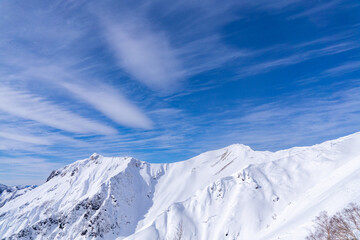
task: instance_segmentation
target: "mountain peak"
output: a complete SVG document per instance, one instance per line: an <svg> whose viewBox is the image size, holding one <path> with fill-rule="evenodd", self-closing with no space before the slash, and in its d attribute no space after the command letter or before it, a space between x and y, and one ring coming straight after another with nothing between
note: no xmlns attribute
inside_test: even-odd
<svg viewBox="0 0 360 240"><path fill-rule="evenodd" d="M89 160L97 160L99 157L103 157L102 156L96 153L93 153L89 158Z"/></svg>
<svg viewBox="0 0 360 240"><path fill-rule="evenodd" d="M0 210L0 235L6 239L36 239L39 235L51 239L172 239L180 228L184 239L228 239L238 239L238 235L245 239L277 239L282 236L296 236L290 239L303 239L307 231L303 229L295 235L288 232L303 226L308 226L317 213L323 210L335 212L343 205L360 197L360 193L358 189L360 164L359 133L348 137L312 146L274 152L256 151L243 144L234 144L224 148L204 153L183 162L160 164L150 164L131 157L104 157L95 153L87 159L77 161L51 173L47 182L34 189L4 203ZM299 224L289 226L287 222Z"/></svg>

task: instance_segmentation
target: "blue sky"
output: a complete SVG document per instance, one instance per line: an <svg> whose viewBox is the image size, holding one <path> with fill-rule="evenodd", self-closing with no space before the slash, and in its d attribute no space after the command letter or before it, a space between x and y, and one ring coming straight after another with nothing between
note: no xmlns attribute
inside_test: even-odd
<svg viewBox="0 0 360 240"><path fill-rule="evenodd" d="M202 152L223 147L235 143L243 143L257 150L276 150L297 146L310 145L360 131L360 2L353 0L302 1L292 0L166 1L20 1L2 0L0 7L0 184L39 184L45 180L50 171L96 152L108 156L131 156L150 162L171 162L184 160Z"/></svg>

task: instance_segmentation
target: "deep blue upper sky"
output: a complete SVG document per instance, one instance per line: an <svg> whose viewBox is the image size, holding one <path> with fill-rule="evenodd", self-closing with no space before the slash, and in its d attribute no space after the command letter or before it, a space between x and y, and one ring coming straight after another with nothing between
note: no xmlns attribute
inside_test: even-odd
<svg viewBox="0 0 360 240"><path fill-rule="evenodd" d="M95 152L108 156L130 155L149 162L170 162L184 160L202 152L223 147L235 143L243 143L257 150L277 150L294 146L310 145L360 131L360 3L355 0L304 1L296 0L163 1L20 1L2 0L0 7L0 184L37 184L42 182L51 170L90 155Z"/></svg>

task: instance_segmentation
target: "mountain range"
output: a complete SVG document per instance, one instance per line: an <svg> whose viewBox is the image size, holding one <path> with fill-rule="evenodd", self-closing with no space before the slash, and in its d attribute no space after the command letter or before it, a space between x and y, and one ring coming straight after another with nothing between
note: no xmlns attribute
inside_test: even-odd
<svg viewBox="0 0 360 240"><path fill-rule="evenodd" d="M307 147L296 147L275 152L265 151L255 151L246 145L236 144L217 150L204 153L183 162L154 164L138 160L131 157L105 157L95 153L86 159L77 161L51 173L46 182L39 186L15 187L0 186L0 239L37 239L75 239L180 240L205 240L236 239L241 240L304 239L313 225L312 220L323 210L334 213L350 203L360 201L360 132L348 136Z"/></svg>

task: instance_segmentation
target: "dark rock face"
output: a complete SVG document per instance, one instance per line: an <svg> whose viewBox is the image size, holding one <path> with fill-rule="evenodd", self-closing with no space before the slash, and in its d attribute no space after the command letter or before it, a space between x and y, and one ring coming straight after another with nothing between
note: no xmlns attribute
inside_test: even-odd
<svg viewBox="0 0 360 240"><path fill-rule="evenodd" d="M49 176L46 181L47 182L53 178L59 175L60 175L61 172L58 170L53 170Z"/></svg>
<svg viewBox="0 0 360 240"><path fill-rule="evenodd" d="M1 184L0 185L0 194L4 191L6 190L9 191L11 190L11 187Z"/></svg>
<svg viewBox="0 0 360 240"><path fill-rule="evenodd" d="M25 227L15 234L12 235L9 239L13 240L26 239L32 239L36 236L45 236L51 231L55 228L61 229L62 230L69 226L71 219L74 219L78 216L83 216L84 225L85 227L81 233L81 236L96 237L103 237L103 235L106 231L102 226L103 217L102 216L102 211L98 211L100 208L104 200L104 196L97 194L92 198L88 198L82 201L75 206L69 214L55 214L52 216L43 220L38 221L34 225Z"/></svg>
<svg viewBox="0 0 360 240"><path fill-rule="evenodd" d="M16 234L12 235L9 239L33 239L33 236L43 235L47 233L47 231L56 226L60 228L63 228L65 223L65 218L63 217L53 218L55 217L51 217L46 219L39 221L35 224L30 227L30 226L27 227L21 230Z"/></svg>

